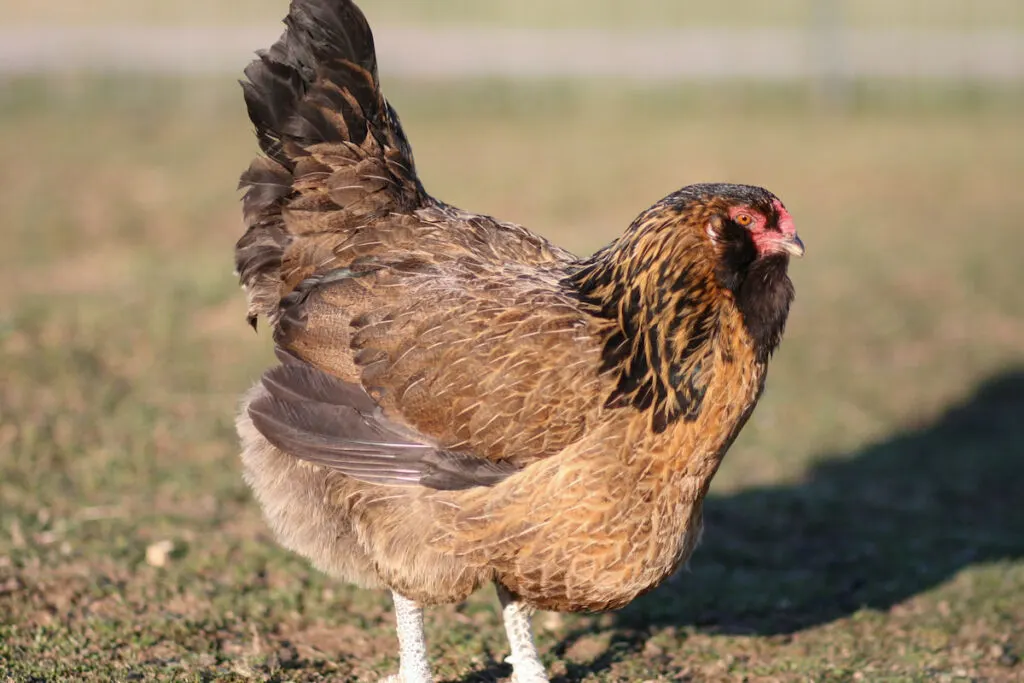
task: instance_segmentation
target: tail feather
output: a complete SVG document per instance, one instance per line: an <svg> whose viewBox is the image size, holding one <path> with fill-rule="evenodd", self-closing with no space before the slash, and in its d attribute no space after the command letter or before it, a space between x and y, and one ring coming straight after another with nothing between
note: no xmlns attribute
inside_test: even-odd
<svg viewBox="0 0 1024 683"><path fill-rule="evenodd" d="M242 206L248 231L236 245L236 268L249 296L249 321L254 324L259 313L274 319L280 299L318 264L312 260L342 241L346 230L389 213L409 213L428 201L416 174L412 153L397 116L380 92L372 33L362 12L349 0L292 0L282 37L244 70L243 95L264 157L256 158L240 178L240 187L246 190ZM303 215L301 227L296 227L296 216Z"/></svg>
<svg viewBox="0 0 1024 683"><path fill-rule="evenodd" d="M386 128L380 127L382 98L378 87L376 59L372 34L364 16L350 1L326 0L293 0L282 36L269 50L258 52L258 57L244 71L248 82L243 82L243 91L250 117L256 127L261 150L290 170L293 160L282 148L282 143L290 140L306 146L320 142L344 142L346 133L352 133L351 141L361 145L367 131L366 124L378 126L378 133L387 136ZM334 112L344 113L346 121L355 125L338 127L329 114ZM343 91L350 92L357 106L345 102Z"/></svg>

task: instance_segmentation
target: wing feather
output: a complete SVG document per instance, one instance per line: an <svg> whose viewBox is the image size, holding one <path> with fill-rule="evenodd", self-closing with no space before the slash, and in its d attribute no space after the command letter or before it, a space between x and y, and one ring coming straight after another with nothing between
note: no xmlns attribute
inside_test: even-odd
<svg viewBox="0 0 1024 683"><path fill-rule="evenodd" d="M282 349L365 392L394 424L414 431L445 450L469 453L489 461L508 461L520 466L554 455L582 437L600 409L611 378L600 374L601 336L568 291L562 290L556 273L545 274L522 265L487 269L450 262L411 266L407 261L395 267L382 261L372 271L332 273L303 282L288 299L275 332L275 341Z"/></svg>
<svg viewBox="0 0 1024 683"><path fill-rule="evenodd" d="M298 458L333 469L357 480L380 485L419 485L442 490L464 489L475 486L492 486L518 470L514 465L438 448L423 437L388 420L360 386L342 381L310 365L291 360L266 372L262 381L263 391L247 407L254 426L274 446Z"/></svg>

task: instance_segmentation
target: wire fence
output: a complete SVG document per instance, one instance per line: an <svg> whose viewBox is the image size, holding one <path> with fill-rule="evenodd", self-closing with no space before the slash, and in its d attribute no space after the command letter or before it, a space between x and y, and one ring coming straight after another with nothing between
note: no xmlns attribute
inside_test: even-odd
<svg viewBox="0 0 1024 683"><path fill-rule="evenodd" d="M384 15L374 26L381 69L395 78L620 79L644 82L673 81L795 83L810 84L831 101L844 103L861 81L1024 91L1024 3L1019 0L891 0L786 0L770 4L741 0L707 3L666 4L667 0L637 0L633 23L614 25L622 5L594 0L590 12L578 12L583 28L532 0L463 5L457 0L438 0L429 7L441 17L439 22L414 14L425 9L387 0L363 0L368 13ZM190 24L186 21L205 21L201 4L180 4L188 14L171 19L138 14L147 4L118 4L121 0L97 0L94 19L61 25L27 15L21 25L0 26L0 76L78 73L238 74L258 47L269 45L278 34L285 0L237 6L239 17L214 23ZM104 13L138 22L134 24L111 24ZM666 26L651 27L651 20L665 14ZM234 0L225 0L217 6L230 13ZM692 26L679 20L693 15ZM245 6L259 9L246 15Z"/></svg>
<svg viewBox="0 0 1024 683"><path fill-rule="evenodd" d="M833 79L929 79L1015 83L1024 79L1024 31L993 29L969 32L946 29L856 29L837 27L819 33L788 29L702 28L626 30L592 29L525 29L466 27L378 27L377 52L390 73L411 77L610 77L642 80L743 78L777 80L814 78ZM201 27L104 26L0 29L0 71L10 74L98 71L188 73L231 73L247 62L256 47L268 45L278 34L277 27Z"/></svg>

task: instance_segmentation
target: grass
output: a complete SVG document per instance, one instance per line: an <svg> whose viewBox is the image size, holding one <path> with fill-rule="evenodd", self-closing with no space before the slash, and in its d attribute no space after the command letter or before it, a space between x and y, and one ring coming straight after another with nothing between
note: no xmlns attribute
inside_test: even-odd
<svg viewBox="0 0 1024 683"><path fill-rule="evenodd" d="M675 2L671 0L635 0L627 4L616 0L561 0L555 4L544 0L514 0L479 2L475 0L433 0L427 3L404 0L362 0L361 4L373 22L407 23L461 23L539 27L650 27L704 25L758 27L763 26L794 27L810 26L820 19L824 0L774 0L770 3L753 0L725 0L718 2ZM201 0L184 0L174 3L134 2L130 0L91 0L88 4L72 0L58 0L45 3L18 3L5 10L5 23L53 24L55 15L63 24L143 23L170 24L213 23L217 24L274 22L284 16L288 0L222 0L212 3ZM1024 27L1024 14L1017 0L904 0L832 0L836 12L853 26L889 27L896 26L945 28Z"/></svg>
<svg viewBox="0 0 1024 683"><path fill-rule="evenodd" d="M1024 296L1021 291L1024 142L1017 103L929 94L889 99L868 90L849 116L814 114L798 92L609 90L583 84L425 86L387 84L407 126L427 188L455 204L522 222L583 253L608 240L654 199L689 181L726 180L765 184L787 200L809 251L792 269L799 294L786 340L774 362L767 394L712 486L705 539L687 572L619 613L595 616L537 616L542 655L558 681L679 680L724 681L1014 681L1024 677L1024 512L1019 502L1024 470ZM371 680L396 666L390 609L384 596L339 585L274 545L240 476L232 419L237 397L271 360L266 335L252 335L231 269L231 247L241 228L233 181L255 149L235 85L222 81L76 80L7 82L0 98L0 274L0 674L13 681L262 681ZM493 681L511 673L492 594L429 614L430 653L441 681ZM166 556L146 558L148 548L170 540Z"/></svg>

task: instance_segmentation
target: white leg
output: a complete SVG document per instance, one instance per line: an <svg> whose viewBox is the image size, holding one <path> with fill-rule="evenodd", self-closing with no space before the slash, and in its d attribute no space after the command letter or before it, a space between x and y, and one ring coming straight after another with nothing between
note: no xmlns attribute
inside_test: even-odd
<svg viewBox="0 0 1024 683"><path fill-rule="evenodd" d="M534 610L520 601L500 584L496 584L499 599L502 606L503 619L512 654L505 660L513 666L512 683L548 683L548 679L536 649L532 633L531 618Z"/></svg>
<svg viewBox="0 0 1024 683"><path fill-rule="evenodd" d="M428 659L423 624L423 610L414 602L392 591L395 610L400 653L400 661L399 674L385 678L381 683L432 683L433 678Z"/></svg>

